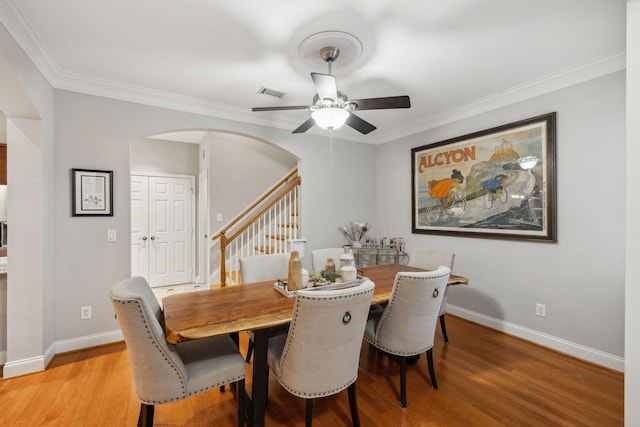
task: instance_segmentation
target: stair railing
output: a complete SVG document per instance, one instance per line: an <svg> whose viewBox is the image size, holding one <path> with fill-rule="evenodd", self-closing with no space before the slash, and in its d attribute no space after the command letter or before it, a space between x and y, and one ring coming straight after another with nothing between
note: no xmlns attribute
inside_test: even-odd
<svg viewBox="0 0 640 427"><path fill-rule="evenodd" d="M213 241L219 241L220 259L220 286L226 286L228 280L236 281L240 258L261 253L280 253L289 251L288 242L299 238L298 210L299 202L299 188L301 180L296 167L280 180L212 237ZM228 268L231 274L226 273Z"/></svg>

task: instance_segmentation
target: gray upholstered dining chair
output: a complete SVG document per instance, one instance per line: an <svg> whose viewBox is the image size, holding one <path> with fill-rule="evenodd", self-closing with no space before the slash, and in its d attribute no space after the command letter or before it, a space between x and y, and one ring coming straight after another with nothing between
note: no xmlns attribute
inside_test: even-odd
<svg viewBox="0 0 640 427"><path fill-rule="evenodd" d="M409 260L408 265L411 266L428 270L434 270L441 266L448 266L452 271L455 258L455 253L427 248L421 248L419 247L412 250ZM447 305L447 296L448 288L447 286L439 312L439 319L444 341L449 342L446 329L445 316Z"/></svg>
<svg viewBox="0 0 640 427"><path fill-rule="evenodd" d="M243 284L268 280L276 280L288 277L288 264L291 253L278 253L272 254L258 255L240 258L239 262L240 264L241 279ZM250 330L246 332L249 336L248 348L245 360L248 363L251 359L254 346L254 334ZM283 333L287 331L287 326L279 328L275 328L272 333Z"/></svg>
<svg viewBox="0 0 640 427"><path fill-rule="evenodd" d="M312 271L315 272L319 272L324 271L327 259L332 258L334 261L337 270L339 267L340 257L345 253L343 248L325 248L321 249L316 249L311 251Z"/></svg>
<svg viewBox="0 0 640 427"><path fill-rule="evenodd" d="M110 297L125 340L136 392L141 402L138 426L153 426L154 405L177 401L210 389L232 383L236 383L236 395L238 402L238 426L244 426L245 416L245 387L246 365L235 343L226 335L189 341L173 345L167 342L165 337L163 313L154 294L145 279L141 277L134 277L120 282L111 287Z"/></svg>
<svg viewBox="0 0 640 427"><path fill-rule="evenodd" d="M359 360L364 331L374 290L374 282L367 280L359 285L347 288L331 290L308 289L297 292L291 324L287 335L280 335L270 338L268 346L268 365L282 386L293 395L306 399L306 426L311 426L313 399L335 394L347 388L353 426L360 426L356 396L356 381L358 376Z"/></svg>
<svg viewBox="0 0 640 427"><path fill-rule="evenodd" d="M400 376L400 400L402 407L406 407L406 379L407 357L418 355L426 351L427 357L427 363L433 388L438 389L435 374L432 350L434 342L435 329L438 317L439 310L451 270L447 267L442 266L433 271L427 272L403 272L397 273L390 298L384 310L371 312L365 329L364 340L370 343L382 351L400 358L401 367Z"/></svg>

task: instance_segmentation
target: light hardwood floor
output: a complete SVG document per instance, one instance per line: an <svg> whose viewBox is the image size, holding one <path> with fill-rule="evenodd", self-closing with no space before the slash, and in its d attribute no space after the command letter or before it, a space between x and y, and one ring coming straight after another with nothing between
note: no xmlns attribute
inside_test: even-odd
<svg viewBox="0 0 640 427"><path fill-rule="evenodd" d="M558 353L447 314L449 344L444 344L438 327L434 352L438 390L431 389L424 354L417 364L408 367L408 408L402 409L399 403L399 365L367 344L363 344L357 390L359 409L362 426L615 426L623 426L623 375ZM135 426L139 405L131 379L125 344L115 344L57 356L45 372L0 381L0 426ZM231 426L235 419L235 400L230 392L222 393L217 388L185 400L156 407L156 426ZM291 396L271 378L266 426L298 426L304 424L304 401ZM335 396L319 399L314 404L314 427L350 426L347 395L345 391ZM240 334L242 353L246 351L246 334ZM249 375L247 381L250 388L250 365L247 365Z"/></svg>

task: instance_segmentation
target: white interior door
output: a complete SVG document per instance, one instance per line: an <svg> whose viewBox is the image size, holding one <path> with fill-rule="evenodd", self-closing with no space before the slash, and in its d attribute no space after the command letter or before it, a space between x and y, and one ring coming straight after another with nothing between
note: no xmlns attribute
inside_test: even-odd
<svg viewBox="0 0 640 427"><path fill-rule="evenodd" d="M198 283L205 284L210 282L210 273L209 224L208 201L208 170L204 170L199 176L198 197Z"/></svg>
<svg viewBox="0 0 640 427"><path fill-rule="evenodd" d="M131 259L132 277L137 276L141 276L149 281L149 266L148 262L149 258L148 222L149 214L148 189L148 177L144 176L131 176Z"/></svg>
<svg viewBox="0 0 640 427"><path fill-rule="evenodd" d="M132 176L132 272L138 268L138 275L145 276L152 287L193 282L193 265L194 253L193 234L193 178L161 176ZM145 181L146 179L146 217L144 193ZM134 187L141 187L134 194ZM135 247L135 242L142 242ZM144 269L146 263L146 275Z"/></svg>

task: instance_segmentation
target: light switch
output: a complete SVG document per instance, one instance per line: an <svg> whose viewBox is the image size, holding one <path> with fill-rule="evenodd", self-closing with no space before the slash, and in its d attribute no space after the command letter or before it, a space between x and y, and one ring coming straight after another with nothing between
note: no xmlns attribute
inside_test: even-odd
<svg viewBox="0 0 640 427"><path fill-rule="evenodd" d="M217 222L222 222L223 220L223 214L221 213L217 213L216 218Z"/></svg>
<svg viewBox="0 0 640 427"><path fill-rule="evenodd" d="M107 241L111 242L116 241L116 230L114 229L110 229L107 233Z"/></svg>

